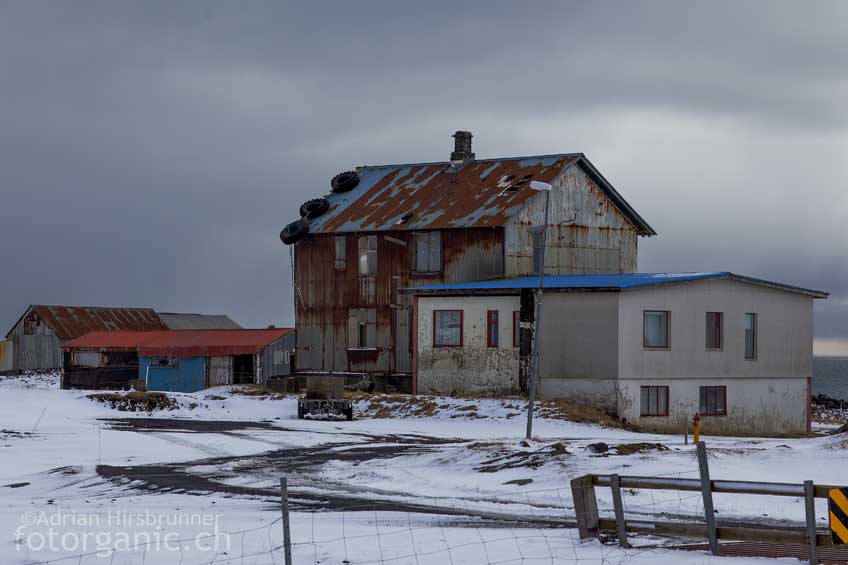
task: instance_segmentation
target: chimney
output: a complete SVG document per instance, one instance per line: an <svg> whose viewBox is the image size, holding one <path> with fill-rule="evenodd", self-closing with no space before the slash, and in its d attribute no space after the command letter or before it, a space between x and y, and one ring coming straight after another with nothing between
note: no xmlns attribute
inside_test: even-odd
<svg viewBox="0 0 848 565"><path fill-rule="evenodd" d="M454 150L451 154L450 160L453 162L459 162L461 163L473 161L476 155L472 152L472 133L469 131L463 131L456 131L453 137L455 141L455 146Z"/></svg>

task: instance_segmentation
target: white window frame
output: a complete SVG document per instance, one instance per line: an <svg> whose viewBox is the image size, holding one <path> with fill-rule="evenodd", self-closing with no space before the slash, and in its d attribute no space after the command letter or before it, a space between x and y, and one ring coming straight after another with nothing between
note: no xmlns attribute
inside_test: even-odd
<svg viewBox="0 0 848 565"><path fill-rule="evenodd" d="M367 235L365 236L360 236L358 240L359 260L359 276L373 276L377 274L377 235Z"/></svg>

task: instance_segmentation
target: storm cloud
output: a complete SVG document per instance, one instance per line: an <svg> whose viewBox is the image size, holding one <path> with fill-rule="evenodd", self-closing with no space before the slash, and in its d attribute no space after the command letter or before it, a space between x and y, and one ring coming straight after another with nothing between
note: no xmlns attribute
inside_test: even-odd
<svg viewBox="0 0 848 565"><path fill-rule="evenodd" d="M848 342L848 233L846 229L848 170L848 7L845 3L711 2L308 2L81 2L67 3L19 1L0 5L0 267L0 322L8 328L30 303L148 306L162 310L225 313L247 326L293 323L289 252L278 240L279 228L296 217L300 202L327 192L332 175L360 164L445 160L456 128L472 130L478 158L582 151L660 234L640 241L640 271L727 270L832 292L816 305L816 343L839 348Z"/></svg>

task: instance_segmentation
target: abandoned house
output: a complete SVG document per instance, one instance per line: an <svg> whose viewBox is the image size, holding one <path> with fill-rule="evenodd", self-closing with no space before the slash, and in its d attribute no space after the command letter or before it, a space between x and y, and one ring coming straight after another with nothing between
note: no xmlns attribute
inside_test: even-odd
<svg viewBox="0 0 848 565"><path fill-rule="evenodd" d="M538 391L540 399L562 398L599 407L643 429L679 432L699 412L705 433L774 435L804 433L810 428L814 299L826 298L826 293L722 272L708 273L545 276L542 305ZM518 390L521 365L531 365L538 276L509 279L431 285L404 290L414 297L415 321L414 391L427 394L486 393Z"/></svg>
<svg viewBox="0 0 848 565"><path fill-rule="evenodd" d="M30 305L6 335L6 339L11 345L8 363L10 367L9 372L59 370L62 366L62 345L91 331L142 331L176 329L236 329L241 327L225 315L214 315L171 313L158 313L149 308L130 308Z"/></svg>
<svg viewBox="0 0 848 565"><path fill-rule="evenodd" d="M292 246L298 365L298 372L322 371L382 377L402 390L412 389L412 297L399 291L405 287L529 275L539 267L542 251L539 227L543 224L545 199L528 186L533 179L553 185L545 270L551 274L592 273L631 273L637 269L637 238L656 234L582 153L477 160L471 148L471 132L457 131L449 162L367 166L335 176L329 194L301 206L301 219L287 225L280 235L284 243Z"/></svg>
<svg viewBox="0 0 848 565"><path fill-rule="evenodd" d="M185 392L193 392L215 386L234 384L267 384L270 379L289 376L292 371L295 342L293 328L270 328L266 329L205 330L177 330L141 332L123 331L92 332L69 342L64 347L63 388L105 388L120 389L144 383L147 390Z"/></svg>

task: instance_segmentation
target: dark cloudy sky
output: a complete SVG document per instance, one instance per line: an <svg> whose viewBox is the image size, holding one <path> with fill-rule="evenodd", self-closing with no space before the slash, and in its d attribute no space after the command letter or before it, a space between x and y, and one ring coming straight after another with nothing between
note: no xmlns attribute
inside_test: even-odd
<svg viewBox="0 0 848 565"><path fill-rule="evenodd" d="M661 235L640 242L640 271L729 270L832 292L831 299L816 305L816 333L819 352L848 344L848 196L848 2L394 2L42 2L18 0L0 3L0 326L9 327L29 303L151 306L163 310L227 313L244 325L292 324L288 253L277 237L282 226L296 217L300 202L326 192L331 175L359 164L441 160L448 158L454 129L472 129L478 157L583 151Z"/></svg>

